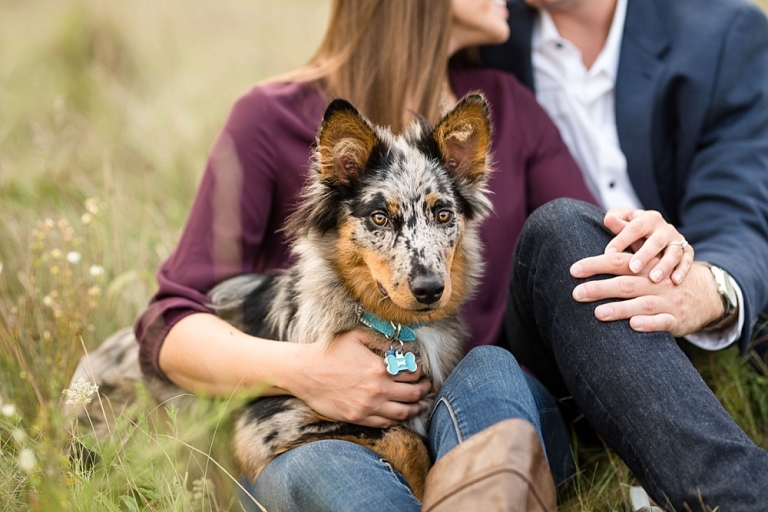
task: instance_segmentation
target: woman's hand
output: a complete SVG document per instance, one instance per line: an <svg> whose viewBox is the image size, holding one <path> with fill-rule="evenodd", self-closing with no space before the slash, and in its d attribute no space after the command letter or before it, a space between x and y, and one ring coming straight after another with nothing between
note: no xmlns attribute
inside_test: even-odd
<svg viewBox="0 0 768 512"><path fill-rule="evenodd" d="M419 402L431 389L431 381L422 378L421 368L413 374L406 372L394 377L387 374L383 359L369 350L363 343L368 335L362 331L352 331L338 335L327 351L320 343L304 344L268 340L247 335L212 314L196 313L183 318L169 331L160 353L160 366L172 381L187 390L212 396L230 396L237 392L255 393L262 396L291 394L300 398L318 412L333 419L375 427L390 426L422 412Z"/></svg>
<svg viewBox="0 0 768 512"><path fill-rule="evenodd" d="M675 227L665 221L658 212L621 207L609 210L605 215L604 224L616 237L611 240L606 247L604 255L587 258L574 264L571 272L574 277L587 277L601 273L617 275L647 275L652 282L658 283L670 276L675 285L681 284L690 270L694 259L694 249L688 244L679 245L684 238ZM628 248L633 249L633 254L622 252Z"/></svg>
<svg viewBox="0 0 768 512"><path fill-rule="evenodd" d="M404 372L395 377L388 375L382 358L369 350L364 343L368 334L357 329L338 335L327 349L318 343L302 345L301 355L295 380L287 387L289 392L306 402L315 411L332 419L366 426L383 428L392 426L422 412L422 406L418 403L431 390L431 381L422 379L421 367L414 373Z"/></svg>

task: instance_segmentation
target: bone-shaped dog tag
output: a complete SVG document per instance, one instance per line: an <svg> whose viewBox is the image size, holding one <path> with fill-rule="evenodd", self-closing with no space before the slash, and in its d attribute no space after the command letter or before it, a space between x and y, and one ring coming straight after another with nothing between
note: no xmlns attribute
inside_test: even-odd
<svg viewBox="0 0 768 512"><path fill-rule="evenodd" d="M386 354L384 358L388 373L393 376L399 375L403 370L413 373L417 370L417 366L414 353L408 352L404 353L400 350L390 349Z"/></svg>

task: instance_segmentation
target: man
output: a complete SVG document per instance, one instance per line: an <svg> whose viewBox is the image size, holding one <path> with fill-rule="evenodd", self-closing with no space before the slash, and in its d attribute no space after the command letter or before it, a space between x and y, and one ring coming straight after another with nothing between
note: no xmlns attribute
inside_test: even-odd
<svg viewBox="0 0 768 512"><path fill-rule="evenodd" d="M485 64L514 73L533 90L543 107L550 113L596 196L606 208L626 206L657 210L687 238L665 250L695 250L696 260L682 284L615 267L626 262L614 254L600 255L607 239L581 236L602 220L597 212L560 203L539 213L519 241L513 286L514 292L508 333L514 354L556 393L565 394L564 383L594 428L613 446L659 503L670 503L676 508L701 506L701 502L727 510L764 510L768 505L768 463L765 452L754 446L722 410L665 331L711 351L737 343L746 351L758 313L768 302L768 22L758 7L741 0L529 0L508 1L511 39L502 46L482 49ZM581 306L588 306L597 340L574 340L566 334L572 323L580 322ZM557 303L556 293L571 295L579 302ZM568 279L553 278L564 264ZM628 329L647 335L633 338ZM549 272L535 271L545 264Z"/></svg>

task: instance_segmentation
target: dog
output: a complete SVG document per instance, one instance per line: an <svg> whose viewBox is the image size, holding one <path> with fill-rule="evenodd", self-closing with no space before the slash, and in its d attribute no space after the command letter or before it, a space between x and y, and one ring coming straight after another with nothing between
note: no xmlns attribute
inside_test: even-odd
<svg viewBox="0 0 768 512"><path fill-rule="evenodd" d="M478 225L491 211L487 181L490 171L491 126L489 105L481 93L469 93L434 126L418 117L400 136L370 122L345 99L333 100L327 107L314 145L311 169L297 208L284 227L297 263L275 275L243 275L219 283L208 296L217 315L249 334L269 339L329 345L337 334L356 328L369 330L376 341L367 348L381 356L389 374L415 370L418 365L432 382L432 390L421 403L425 412L392 428L380 429L329 420L293 396L258 397L245 408L234 429L235 455L245 475L253 481L271 459L289 449L320 439L342 439L356 442L378 453L402 474L420 500L430 461L425 443L428 415L438 390L462 356L466 334L458 315L461 306L472 294L483 272Z"/></svg>

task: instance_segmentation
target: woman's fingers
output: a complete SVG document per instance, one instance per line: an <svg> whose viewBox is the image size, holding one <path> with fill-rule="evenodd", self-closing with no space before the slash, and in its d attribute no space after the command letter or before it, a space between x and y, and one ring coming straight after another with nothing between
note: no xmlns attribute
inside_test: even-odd
<svg viewBox="0 0 768 512"><path fill-rule="evenodd" d="M605 224L616 236L607 244L605 254L610 255L630 249L635 253L629 258L628 267L631 272L637 274L649 267L648 276L654 282L659 282L669 277L677 284L682 283L690 270L693 259L693 250L676 228L664 220L659 212L635 209L615 208L608 211L604 219Z"/></svg>
<svg viewBox="0 0 768 512"><path fill-rule="evenodd" d="M669 276L675 284L681 284L690 270L694 260L694 249L689 245L682 247L676 244L672 245L668 245L663 251L663 255L658 264L655 265L649 274L649 278L654 282L659 282Z"/></svg>

